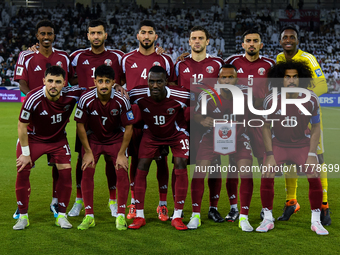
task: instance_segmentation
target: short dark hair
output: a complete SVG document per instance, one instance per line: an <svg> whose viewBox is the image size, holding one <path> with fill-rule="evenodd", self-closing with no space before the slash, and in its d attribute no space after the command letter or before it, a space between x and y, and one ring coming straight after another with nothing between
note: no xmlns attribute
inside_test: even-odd
<svg viewBox="0 0 340 255"><path fill-rule="evenodd" d="M257 30L253 28L248 30L247 30L243 33L242 38L243 42L244 40L246 35L251 34L257 34L261 37L260 38L262 42L262 33Z"/></svg>
<svg viewBox="0 0 340 255"><path fill-rule="evenodd" d="M104 64L96 68L95 73L95 78L100 77L104 77L114 80L115 78L115 73L112 67L110 66L108 66Z"/></svg>
<svg viewBox="0 0 340 255"><path fill-rule="evenodd" d="M106 22L103 21L99 19L95 19L97 20L91 20L88 25L88 30L90 26L91 27L103 26L104 30L105 33L106 31L107 26Z"/></svg>
<svg viewBox="0 0 340 255"><path fill-rule="evenodd" d="M42 27L51 27L55 32L55 27L53 23L49 20L45 20L47 19L39 21L36 25L36 33L37 33L39 28Z"/></svg>
<svg viewBox="0 0 340 255"><path fill-rule="evenodd" d="M297 35L297 38L299 38L299 33L297 29L295 28L297 27L291 26L286 26L282 28L280 32L280 41L281 39L282 33L286 30L290 29L295 31Z"/></svg>
<svg viewBox="0 0 340 255"><path fill-rule="evenodd" d="M225 64L218 70L220 71L224 68L233 68L237 73L237 69L234 65L230 64Z"/></svg>
<svg viewBox="0 0 340 255"><path fill-rule="evenodd" d="M272 87L276 87L281 88L284 84L280 81L275 80L275 78L284 78L286 70L290 70L294 69L297 70L299 79L300 78L304 78L299 81L299 87L304 88L310 87L312 78L313 72L310 68L306 62L300 61L286 61L288 62L283 62L279 63L270 69L268 73L268 79L270 80L271 86Z"/></svg>
<svg viewBox="0 0 340 255"><path fill-rule="evenodd" d="M167 73L165 69L161 66L154 66L150 68L149 73L151 72L158 73L162 73L166 76L164 77L167 77Z"/></svg>
<svg viewBox="0 0 340 255"><path fill-rule="evenodd" d="M139 24L139 29L140 31L143 26L147 26L152 27L155 32L156 30L156 26L154 22L150 20L142 20Z"/></svg>
<svg viewBox="0 0 340 255"><path fill-rule="evenodd" d="M190 29L190 34L193 32L197 31L201 31L205 33L206 37L206 39L209 39L210 37L210 35L207 29L201 26L195 26Z"/></svg>
<svg viewBox="0 0 340 255"><path fill-rule="evenodd" d="M61 75L65 80L66 73L64 69L59 66L52 66L48 67L45 71L44 76L45 77L49 74L53 76L59 76Z"/></svg>

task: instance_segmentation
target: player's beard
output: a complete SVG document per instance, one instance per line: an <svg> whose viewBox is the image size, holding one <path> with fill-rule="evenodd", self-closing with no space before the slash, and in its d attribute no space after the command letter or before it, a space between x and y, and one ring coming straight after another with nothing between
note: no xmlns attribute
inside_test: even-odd
<svg viewBox="0 0 340 255"><path fill-rule="evenodd" d="M193 52L198 53L202 53L200 52L204 51L205 47L203 46L202 46L198 49L197 49L194 47L192 47Z"/></svg>
<svg viewBox="0 0 340 255"><path fill-rule="evenodd" d="M254 56L259 52L253 51L247 51L247 54L250 56Z"/></svg>
<svg viewBox="0 0 340 255"><path fill-rule="evenodd" d="M94 42L91 42L91 46L96 49L101 47L104 43L104 40L103 40L99 42L101 43L96 45L95 46Z"/></svg>
<svg viewBox="0 0 340 255"><path fill-rule="evenodd" d="M56 90L58 92L56 94L52 94L51 95L50 90L47 90L48 93L51 98L53 98L57 97L60 93L60 91Z"/></svg>
<svg viewBox="0 0 340 255"><path fill-rule="evenodd" d="M147 45L142 43L144 42L140 41L140 45L146 50L147 50L153 46L154 46L154 42L156 41L149 41L151 42Z"/></svg>

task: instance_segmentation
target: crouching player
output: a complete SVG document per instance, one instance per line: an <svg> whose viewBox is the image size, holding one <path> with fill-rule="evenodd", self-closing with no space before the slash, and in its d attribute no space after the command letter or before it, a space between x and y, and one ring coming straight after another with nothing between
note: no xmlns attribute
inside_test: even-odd
<svg viewBox="0 0 340 255"><path fill-rule="evenodd" d="M70 150L66 135L65 128L73 109L83 90L77 86L73 87L65 87L65 72L60 66L52 66L46 69L43 81L44 86L33 89L27 95L21 109L18 126L18 134L19 140L16 151L17 158L16 163L17 170L16 189L17 204L18 204L20 216L17 222L13 227L14 231L24 229L29 225L28 213L27 215L30 192L30 183L29 178L31 169L35 161L44 154L48 155L53 163L55 163L59 173L59 179L57 183L56 190L58 194L58 204L59 210L55 224L63 228L73 228L67 219L66 211L70 198L72 189L71 168L71 157Z"/></svg>
<svg viewBox="0 0 340 255"><path fill-rule="evenodd" d="M184 109L188 106L190 95L186 90L176 87L167 87L166 71L161 66L154 66L149 70L148 77L148 86L137 86L129 92L131 102L138 104L141 116L145 124L139 151L137 173L135 179L135 189L136 217L133 222L129 227L131 229L138 229L145 225L144 210L144 202L146 187L146 180L151 162L162 145L170 146L174 157L174 169L176 177L175 192L175 210L171 224L178 230L185 230L188 228L182 223L181 216L186 197L188 185L187 165L187 161L189 154L189 135L186 129L186 122L184 116Z"/></svg>
<svg viewBox="0 0 340 255"><path fill-rule="evenodd" d="M85 217L77 229L84 230L95 226L93 207L94 175L96 165L101 154L111 157L115 165L117 179L118 201L118 212L116 220L116 228L119 230L127 230L127 225L125 219L125 211L129 188L128 171L128 162L126 150L131 139L133 130L132 126L134 119L130 104L127 98L120 93L112 89L115 82L115 73L111 66L101 65L95 71L94 85L97 87L81 95L75 115L77 123L77 132L83 147L82 154L82 166L83 174L81 183L82 193L85 209ZM88 127L88 136L84 126Z"/></svg>
<svg viewBox="0 0 340 255"><path fill-rule="evenodd" d="M308 66L303 62L290 62L281 63L270 70L268 77L273 78L280 78L276 81L272 80L273 87L277 87L282 91L278 93L277 100L277 106L273 105L273 101L274 94L268 95L264 101L264 109L266 110L275 107L275 111L269 115L262 129L264 143L266 151L264 167L261 182L261 186L260 190L262 205L264 209L264 218L260 225L255 231L266 232L274 228L272 212L274 193L274 181L275 173L278 169L277 167L285 163L296 164L298 173L302 173L306 174L309 184L309 198L311 209L311 229L319 235L327 235L328 231L321 225L320 219L320 215L322 200L322 188L318 172L316 170L318 166L317 147L320 135L320 125L319 102L318 98L314 92L310 91L310 99L306 101L307 95L299 91L286 93L284 88L307 88L311 81L312 76L312 72ZM282 115L281 102L284 97L287 100L303 100L300 104L308 113L301 110L294 104L286 104L286 115ZM269 121L275 119L280 120L281 124L277 121L271 126L271 121ZM310 134L307 134L309 121L311 124Z"/></svg>
<svg viewBox="0 0 340 255"><path fill-rule="evenodd" d="M229 159L236 165L236 171L240 172L241 182L240 191L241 213L239 220L239 227L244 231L249 232L254 230L248 220L248 214L253 191L253 183L252 174L249 170L252 164L252 153L249 138L246 133L246 128L243 124L248 122L248 109L245 104L245 115L233 115L233 104L236 99L228 88L220 88L220 94L221 104L215 105L213 97L207 96L207 116L201 116L201 105L202 97L205 92L201 93L195 112L195 121L199 123L207 129L200 142L196 160L197 160L191 188L192 204L193 213L190 221L187 227L190 229L196 229L201 225L200 214L200 210L204 189L204 180L206 173L205 169L213 162L220 157L220 154L229 155ZM226 64L220 69L218 81L220 85L226 84L234 86L237 82L237 71L236 67L230 64ZM219 132L219 140L223 140L228 142L229 151L220 151L215 147L217 139L215 132L217 128ZM218 119L225 119L230 123L214 126L214 121ZM246 91L243 91L245 97L244 102L247 102ZM234 123L230 124L231 120ZM229 132L222 132L224 130Z"/></svg>

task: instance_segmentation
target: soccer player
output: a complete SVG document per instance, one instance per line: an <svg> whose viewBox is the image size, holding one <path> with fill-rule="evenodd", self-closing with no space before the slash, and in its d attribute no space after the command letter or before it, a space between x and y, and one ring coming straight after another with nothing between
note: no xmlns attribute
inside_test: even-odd
<svg viewBox="0 0 340 255"><path fill-rule="evenodd" d="M17 168L16 193L20 216L17 222L12 228L16 230L25 229L29 224L28 213L27 215L30 192L30 183L29 178L31 170L35 162L42 154L48 154L55 164L59 172L59 177L56 188L58 196L58 205L59 211L55 223L62 228L71 228L72 226L68 221L66 215L66 209L70 199L72 187L71 172L71 157L70 148L66 136L65 126L69 122L69 118L77 101L83 91L78 87L64 87L66 82L65 77L65 72L60 66L52 66L46 69L43 81L44 86L38 87L29 92L26 97L21 109L18 126L18 134L19 140L16 151L17 159L16 163Z"/></svg>
<svg viewBox="0 0 340 255"><path fill-rule="evenodd" d="M39 47L36 52L28 51L22 51L19 55L16 65L14 79L19 82L19 86L21 91L26 94L31 90L37 87L44 86L43 82L44 74L47 68L53 65L61 66L67 74L65 77L65 84L67 85L69 81L72 84L77 84L77 80L74 77L74 69L72 68L68 54L64 51L59 50L52 47L55 37L54 33L55 29L54 24L48 20L42 20L36 24L36 36L39 42ZM53 178L53 188L52 201L49 209L54 213L56 218L58 214L58 195L56 192L56 188L58 177L58 172L57 167L53 166L52 174ZM18 215L18 211L12 216L17 219ZM53 163L48 158L49 164Z"/></svg>
<svg viewBox="0 0 340 255"><path fill-rule="evenodd" d="M119 230L127 230L127 225L125 219L125 211L129 188L128 171L128 159L125 153L131 139L133 130L132 122L134 119L130 104L127 98L114 90L115 74L111 66L102 65L96 68L94 82L96 87L82 95L79 101L75 116L77 123L77 132L83 147L82 152L82 165L83 175L81 183L86 215L77 229L84 230L95 226L93 207L94 171L100 155L106 155L110 157L115 164L117 178L118 198L118 208L116 222L116 228ZM87 132L91 133L87 137Z"/></svg>
<svg viewBox="0 0 340 255"><path fill-rule="evenodd" d="M101 65L104 64L113 68L115 75L115 83L114 87L117 91L120 86L121 78L121 61L123 52L116 50L110 50L105 47L105 41L107 38L106 27L106 23L100 20L93 20L89 22L87 36L91 44L91 48L77 50L71 54L72 64L78 75L78 82L80 87L83 87L88 89L94 86L93 82L96 68ZM110 196L108 205L111 211L111 215L117 217L116 183L116 178L114 164L109 156L105 155L106 169L105 167ZM76 152L78 152L78 160L76 170L76 181L77 193L75 202L71 210L69 211L68 216L77 216L79 215L83 205L81 186L82 173L81 166L81 143L78 137L76 139Z"/></svg>
<svg viewBox="0 0 340 255"><path fill-rule="evenodd" d="M268 93L268 88L266 84L267 71L275 64L274 60L261 56L260 51L263 47L262 34L256 30L251 29L244 32L242 47L246 50L244 54L231 56L224 61L227 63L232 64L237 68L237 72L240 84L253 88L253 96L258 104L254 108L261 109L263 100ZM238 186L238 177L237 173L228 172L226 186L230 204L230 211L225 219L230 222L234 222L238 218L239 214L237 206L238 196L237 192ZM261 167L263 163L264 149L261 127L248 127L248 131L254 156L257 158L258 164ZM257 115L251 114L249 119L258 119ZM251 123L255 126L260 126L260 124L254 121ZM230 163L235 165L235 161Z"/></svg>
<svg viewBox="0 0 340 255"><path fill-rule="evenodd" d="M148 85L147 79L150 68L154 66L160 66L165 69L169 84L174 84L176 77L172 60L168 55L162 54L158 55L155 51L155 42L159 36L156 33L156 27L153 21L148 20L144 20L140 22L138 29L137 38L139 42L139 48L131 52L124 55L122 61L122 65L123 75L122 84L126 83L126 88L128 92L135 87L141 85ZM168 176L167 153L160 152L157 156L160 160L156 160L157 168L157 177L159 185L159 194L160 200L157 209L158 216L160 220L164 221L168 220L167 199ZM138 149L141 137L141 129L135 128L131 144L129 148L129 152L131 156L130 176L131 196L131 203L129 213L127 216L128 220L134 218L136 214L134 194L134 182L138 161Z"/></svg>
<svg viewBox="0 0 340 255"><path fill-rule="evenodd" d="M233 115L233 103L234 99L230 90L226 88L220 88L220 94L221 103L216 105L212 97L207 98L207 116L201 115L202 95L208 96L206 92L202 92L195 108L195 121L204 127L206 131L200 141L199 147L196 159L196 166L192 182L196 184L192 186L191 194L192 198L192 209L193 211L191 219L187 227L190 229L196 229L201 226L200 213L200 208L204 190L204 179L207 171L204 171L215 161L220 157L219 153L215 152L214 147L214 143L216 138L214 134L216 128L219 128L219 132L225 130L236 134L234 139L231 137L228 144L231 147L235 147L223 155L229 154L230 160L236 163L237 171L235 172L240 172L241 182L240 192L241 208L241 213L239 223L239 227L244 231L249 232L254 231L248 220L248 214L253 191L253 184L252 173L243 170L251 167L252 163L252 155L249 137L247 136L246 127L242 125L226 125L221 127L214 127L214 119L225 119L230 122L230 121L243 123L248 121L249 111L246 104L244 108L246 111L244 115ZM218 84L224 84L235 85L237 82L237 68L230 64L225 64L220 70ZM247 102L247 92L243 91L245 98L244 102ZM227 139L230 137L225 137L222 139ZM219 99L215 96L216 101Z"/></svg>
<svg viewBox="0 0 340 255"><path fill-rule="evenodd" d="M165 69L160 66L154 66L149 70L148 79L148 86L138 86L130 91L130 100L138 105L141 116L145 124L139 151L137 173L135 177L135 190L136 216L132 224L128 225L130 229L138 229L145 225L144 210L144 202L146 187L146 180L151 162L157 154L160 146L170 146L174 157L174 163L176 179L176 185L175 210L171 224L178 230L185 230L188 228L183 223L181 219L184 204L186 197L188 184L187 165L187 161L189 154L189 134L186 130L187 126L184 114L184 109L188 106L190 95L186 90L173 86L166 86L167 82L167 73Z"/></svg>
<svg viewBox="0 0 340 255"><path fill-rule="evenodd" d="M316 232L319 235L327 235L328 231L324 228L320 222L320 212L322 201L322 188L318 172L316 169L320 167L316 152L320 134L320 125L319 102L317 95L313 92L306 89L310 84L312 76L312 70L303 62L295 62L290 61L277 64L270 72L268 77L277 79L272 79L271 83L273 87L278 87L280 91L277 95L274 93L267 96L264 101L264 110L275 108L274 112L268 115L263 126L263 138L266 150L264 166L262 173L260 193L261 195L262 206L264 209L264 218L260 225L255 231L266 232L274 228L272 211L274 195L274 183L275 171L279 170L279 166L289 162L297 165L297 173L306 174L309 184L309 199L312 213L311 220L311 230ZM289 104L285 105L287 114L283 115L281 104L282 100L303 100L300 104L308 113L303 111L294 104ZM310 97L308 101L306 100L307 94L300 91L292 92L286 92L285 88L301 88L310 93ZM305 134L310 122L311 126L310 134ZM273 103L275 98L277 100L276 105ZM279 120L274 123L273 119Z"/></svg>
<svg viewBox="0 0 340 255"><path fill-rule="evenodd" d="M302 61L306 63L312 71L312 75L313 81L309 87L317 96L321 96L322 94L326 93L328 88L326 80L321 68L315 57L311 54L298 49L299 40L298 39L298 32L295 27L286 27L281 30L280 44L283 48L283 52L279 53L276 59L277 63L284 62L289 60ZM286 202L284 211L282 215L278 220L288 220L292 214L300 209L300 206L297 202L296 190L297 188L297 176L295 171L287 173L285 176L286 186ZM331 221L329 209L327 192L328 188L327 171L322 171L320 177L323 190L323 198L321 212L321 223L324 225L330 225ZM323 155L324 151L323 138L323 129L321 107L320 110L320 124L321 134L317 150L319 161L320 164L325 165Z"/></svg>
<svg viewBox="0 0 340 255"><path fill-rule="evenodd" d="M187 115L193 115L197 100L197 98L201 91L198 87L203 83L208 82L211 77L215 81L216 81L219 71L223 64L223 60L221 58L209 56L206 52L206 48L209 44L209 32L204 27L198 26L194 26L190 31L189 44L191 48L191 54L187 56L181 61L177 62L175 66L176 73L178 77L178 85L185 88L191 92L191 107L187 109ZM208 183L210 194L210 206L208 214L208 217L216 222L224 222L223 218L217 210L217 205L219 200L221 188L221 178L215 175L214 178L208 178ZM199 143L203 130L195 125L195 128L190 128L191 136L191 146L190 151L192 160L196 158L196 153ZM201 186L196 186L196 181L194 178L191 184L191 191L202 188ZM172 188L175 198L174 188L176 180L173 171L172 180ZM197 205L193 203L193 207Z"/></svg>

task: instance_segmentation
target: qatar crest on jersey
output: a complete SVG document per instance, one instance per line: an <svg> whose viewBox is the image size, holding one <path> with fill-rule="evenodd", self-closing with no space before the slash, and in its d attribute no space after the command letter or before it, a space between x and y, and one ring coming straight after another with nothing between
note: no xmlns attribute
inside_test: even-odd
<svg viewBox="0 0 340 255"><path fill-rule="evenodd" d="M168 108L167 111L168 114L171 115L175 113L175 109L173 108Z"/></svg>
<svg viewBox="0 0 340 255"><path fill-rule="evenodd" d="M114 116L118 115L119 111L116 109L112 109L110 112L111 115Z"/></svg>
<svg viewBox="0 0 340 255"><path fill-rule="evenodd" d="M70 109L70 105L66 105L64 108L64 111L68 111Z"/></svg>
<svg viewBox="0 0 340 255"><path fill-rule="evenodd" d="M258 69L258 74L260 75L264 75L266 72L266 70L262 67Z"/></svg>
<svg viewBox="0 0 340 255"><path fill-rule="evenodd" d="M160 63L156 61L157 62L154 62L152 66L161 66L161 64Z"/></svg>
<svg viewBox="0 0 340 255"><path fill-rule="evenodd" d="M209 73L213 73L214 72L214 68L212 66L208 66L206 69L206 72Z"/></svg>
<svg viewBox="0 0 340 255"><path fill-rule="evenodd" d="M60 61L59 60L56 64L56 66L58 66L62 68L63 66L62 62Z"/></svg>
<svg viewBox="0 0 340 255"><path fill-rule="evenodd" d="M110 59L106 59L104 62L105 65L108 66L112 66L112 60Z"/></svg>

